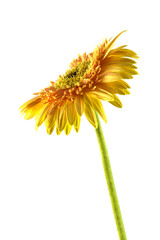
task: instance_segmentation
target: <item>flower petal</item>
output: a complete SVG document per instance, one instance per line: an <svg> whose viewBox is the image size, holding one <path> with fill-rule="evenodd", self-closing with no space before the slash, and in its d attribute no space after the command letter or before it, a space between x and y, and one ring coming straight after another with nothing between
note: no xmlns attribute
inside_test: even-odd
<svg viewBox="0 0 160 240"><path fill-rule="evenodd" d="M84 103L83 96L78 96L80 95L76 96L74 100L76 111L78 112L79 116L83 116L82 115L84 111Z"/></svg>
<svg viewBox="0 0 160 240"><path fill-rule="evenodd" d="M55 127L55 122L54 122L51 127L46 129L48 134L51 135Z"/></svg>
<svg viewBox="0 0 160 240"><path fill-rule="evenodd" d="M106 71L102 74L100 74L100 76L98 80L98 82L107 82L105 83L111 82L120 81L122 78L120 74L115 72L114 73L114 69L113 72L110 72L110 70L107 71L107 68Z"/></svg>
<svg viewBox="0 0 160 240"><path fill-rule="evenodd" d="M72 128L72 126L67 122L64 129L66 135L70 135L69 134Z"/></svg>
<svg viewBox="0 0 160 240"><path fill-rule="evenodd" d="M111 39L107 45L107 48L104 56L103 59L105 59L108 53L112 47L114 43L120 35L126 31L127 30L123 31L116 36L112 41Z"/></svg>
<svg viewBox="0 0 160 240"><path fill-rule="evenodd" d="M81 120L81 118L77 113L74 123L74 128L76 131L77 133L79 130Z"/></svg>
<svg viewBox="0 0 160 240"><path fill-rule="evenodd" d="M60 135L62 131L57 127L56 126L56 131L57 135Z"/></svg>
<svg viewBox="0 0 160 240"><path fill-rule="evenodd" d="M109 53L109 56L117 55L127 57L138 59L139 58L135 52L129 49L122 49L117 51L113 51L117 49L115 49L113 50L112 49Z"/></svg>
<svg viewBox="0 0 160 240"><path fill-rule="evenodd" d="M107 120L104 109L103 110L103 106L101 102L98 98L92 97L94 96L89 95L89 98L94 108L104 121L107 123Z"/></svg>
<svg viewBox="0 0 160 240"><path fill-rule="evenodd" d="M22 110L19 112L21 112L26 108L27 109L33 106L41 101L41 98L39 97L35 97L26 102L22 105L20 106L22 107L18 108Z"/></svg>
<svg viewBox="0 0 160 240"><path fill-rule="evenodd" d="M55 125L56 117L58 108L57 107L53 107L51 111L50 110L50 114L48 114L45 120L45 124L47 130L48 129L52 127L52 125Z"/></svg>
<svg viewBox="0 0 160 240"><path fill-rule="evenodd" d="M111 56L113 57L108 57L107 62L106 61L104 65L103 63L103 66L108 65L117 65L122 67L133 66L134 68L138 68L137 67L133 65L136 64L136 63L137 62L132 59L128 58L124 58L120 56Z"/></svg>
<svg viewBox="0 0 160 240"><path fill-rule="evenodd" d="M25 120L28 120L34 117L38 114L39 114L39 113L42 109L43 105L41 102L37 104L30 109L28 109L25 111L24 112L25 116L24 117Z"/></svg>
<svg viewBox="0 0 160 240"><path fill-rule="evenodd" d="M110 101L108 102L115 106L119 108L123 108L121 107L123 106L119 98L115 95L114 96L114 101Z"/></svg>
<svg viewBox="0 0 160 240"><path fill-rule="evenodd" d="M95 90L91 92L91 93L97 97L102 100L108 101L112 101L114 99L113 95L104 89L99 87L99 85Z"/></svg>
<svg viewBox="0 0 160 240"><path fill-rule="evenodd" d="M63 131L64 128L67 120L66 113L66 106L62 107L64 108L61 108L58 118L58 124L57 124L60 131Z"/></svg>
<svg viewBox="0 0 160 240"><path fill-rule="evenodd" d="M129 95L130 93L131 92L127 89L120 89L120 88L116 90L116 93L122 95Z"/></svg>
<svg viewBox="0 0 160 240"><path fill-rule="evenodd" d="M70 125L73 125L75 118L75 113L76 115L75 109L74 102L70 101L68 102L67 103L67 108L66 106L67 114L67 118Z"/></svg>
<svg viewBox="0 0 160 240"><path fill-rule="evenodd" d="M125 82L126 81L121 80L119 81L112 82L107 84L110 88L111 87L118 89L118 88L122 89L126 89L131 87Z"/></svg>
<svg viewBox="0 0 160 240"><path fill-rule="evenodd" d="M94 109L89 99L85 93L84 95L84 104L85 102L84 111L85 115L89 122L96 128L98 127L98 124Z"/></svg>
<svg viewBox="0 0 160 240"><path fill-rule="evenodd" d="M37 128L45 121L47 114L48 111L51 106L51 104L49 103L47 104L45 104L42 109L40 113L37 115L36 120L36 128Z"/></svg>
<svg viewBox="0 0 160 240"><path fill-rule="evenodd" d="M132 75L138 75L138 72L132 67L124 67L123 69L128 73Z"/></svg>

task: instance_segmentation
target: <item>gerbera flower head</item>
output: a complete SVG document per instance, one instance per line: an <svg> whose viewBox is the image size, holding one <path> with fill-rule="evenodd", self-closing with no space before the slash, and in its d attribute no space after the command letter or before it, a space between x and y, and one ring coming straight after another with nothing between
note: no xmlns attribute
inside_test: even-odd
<svg viewBox="0 0 160 240"><path fill-rule="evenodd" d="M44 89L37 93L34 93L35 97L23 104L20 108L20 110L25 119L30 119L35 117L36 121L36 129L44 122L46 127L47 133L51 134L55 128L58 135L64 130L67 136L70 132L73 125L77 133L79 130L81 117L84 113L89 122L96 128L98 124L95 111L100 115L105 122L107 122L106 116L102 105L101 100L107 101L117 107L121 108L122 104L116 94L120 94L125 95L130 93L128 89L131 87L123 80L128 79L132 79L134 75L138 74L136 70L135 61L138 57L134 51L126 48L126 45L113 49L113 45L122 32L113 39L108 40L106 39L100 44L96 48L92 53L80 55L70 63L70 68L54 82L51 81L50 87Z"/></svg>

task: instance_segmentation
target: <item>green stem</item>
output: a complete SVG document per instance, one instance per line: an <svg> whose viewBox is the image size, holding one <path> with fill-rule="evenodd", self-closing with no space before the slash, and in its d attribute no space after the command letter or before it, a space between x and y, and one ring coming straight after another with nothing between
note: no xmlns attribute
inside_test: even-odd
<svg viewBox="0 0 160 240"><path fill-rule="evenodd" d="M105 175L108 187L110 197L113 211L116 224L120 240L127 240L122 218L119 204L115 186L110 162L107 148L105 140L102 129L99 118L97 113L96 113L98 124L98 128L95 130L96 132L97 137L101 153L102 161Z"/></svg>

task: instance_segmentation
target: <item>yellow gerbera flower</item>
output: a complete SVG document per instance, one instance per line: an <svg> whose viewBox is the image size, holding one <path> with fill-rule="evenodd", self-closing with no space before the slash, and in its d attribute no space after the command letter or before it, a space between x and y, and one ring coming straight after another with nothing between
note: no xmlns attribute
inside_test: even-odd
<svg viewBox="0 0 160 240"><path fill-rule="evenodd" d="M63 75L59 75L59 78L55 82L51 82L50 86L37 93L34 93L35 97L23 104L20 108L22 114L25 114L25 119L30 119L36 116L36 129L44 122L46 127L47 133L51 134L55 128L58 135L64 130L67 136L70 132L73 125L77 132L79 131L81 116L84 113L89 122L97 129L98 124L95 111L100 115L105 122L107 122L106 116L102 105L101 100L107 101L117 107L122 107L122 103L116 95L117 94L125 95L130 93L128 89L130 86L123 80L133 78L133 75L138 74L136 70L135 61L133 60L138 58L137 54L131 50L127 49L125 45L112 49L114 43L122 32L113 39L108 40L106 38L101 45L100 43L92 53L80 55L70 63L70 69Z"/></svg>

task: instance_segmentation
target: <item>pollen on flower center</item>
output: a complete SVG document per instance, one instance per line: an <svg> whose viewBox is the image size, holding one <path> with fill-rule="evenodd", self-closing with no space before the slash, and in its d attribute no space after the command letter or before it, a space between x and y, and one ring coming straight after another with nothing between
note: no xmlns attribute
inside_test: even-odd
<svg viewBox="0 0 160 240"><path fill-rule="evenodd" d="M63 76L59 76L58 80L55 83L54 87L56 88L60 88L64 89L68 87L74 87L78 81L79 83L82 77L83 77L85 73L88 68L91 61L90 60L84 61L77 64L78 65L73 68L68 70L67 70L65 74Z"/></svg>

